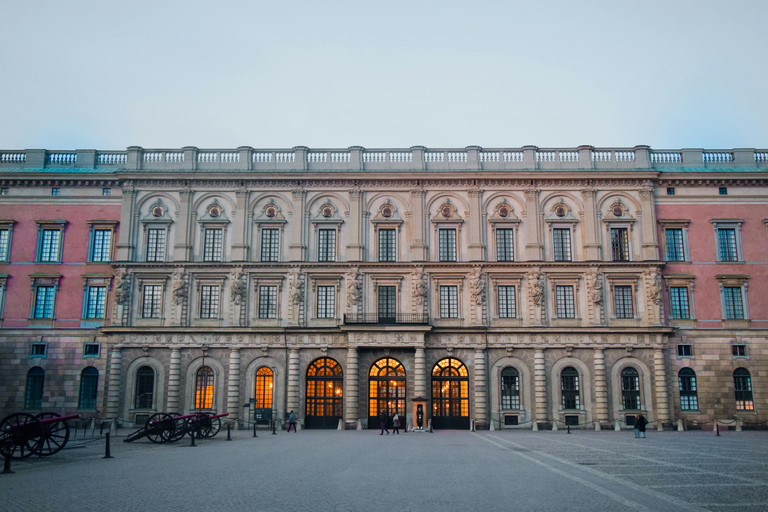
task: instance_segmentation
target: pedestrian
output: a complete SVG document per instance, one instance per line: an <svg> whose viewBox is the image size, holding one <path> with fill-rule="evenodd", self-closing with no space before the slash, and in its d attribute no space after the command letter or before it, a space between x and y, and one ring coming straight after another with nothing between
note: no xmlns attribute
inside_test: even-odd
<svg viewBox="0 0 768 512"><path fill-rule="evenodd" d="M646 426L648 422L642 414L637 414L634 426L635 434L635 438L646 438Z"/></svg>
<svg viewBox="0 0 768 512"><path fill-rule="evenodd" d="M395 412L393 416L393 435L396 434L400 435L399 434L399 430L400 426L399 416L397 412Z"/></svg>
<svg viewBox="0 0 768 512"><path fill-rule="evenodd" d="M381 429L380 435L383 435L385 430L388 436L390 432L386 427L387 415L387 414L385 410L381 410L379 415L380 419L380 423Z"/></svg>
<svg viewBox="0 0 768 512"><path fill-rule="evenodd" d="M293 428L295 434L296 432L297 434L296 427L296 421L297 421L295 412L292 409L289 414L288 421L288 428L287 430L289 434L291 430L291 428Z"/></svg>

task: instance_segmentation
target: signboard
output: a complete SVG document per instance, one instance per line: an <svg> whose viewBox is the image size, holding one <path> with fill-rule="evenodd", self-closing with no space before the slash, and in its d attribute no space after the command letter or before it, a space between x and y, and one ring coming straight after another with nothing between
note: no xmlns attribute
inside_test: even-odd
<svg viewBox="0 0 768 512"><path fill-rule="evenodd" d="M263 423L269 422L272 418L272 408L255 408L254 411L254 421L259 422L265 422Z"/></svg>

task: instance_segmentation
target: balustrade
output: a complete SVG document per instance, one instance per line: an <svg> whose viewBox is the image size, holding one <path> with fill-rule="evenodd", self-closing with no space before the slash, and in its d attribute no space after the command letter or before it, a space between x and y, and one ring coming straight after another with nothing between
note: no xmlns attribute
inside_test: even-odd
<svg viewBox="0 0 768 512"><path fill-rule="evenodd" d="M272 160L272 153L266 152L254 152L252 156L252 161L255 163L270 163Z"/></svg>
<svg viewBox="0 0 768 512"><path fill-rule="evenodd" d="M659 163L663 164L676 163L682 163L682 152L659 152L651 151L651 162L655 164Z"/></svg>
<svg viewBox="0 0 768 512"><path fill-rule="evenodd" d="M729 152L703 152L703 161L706 163L726 163L733 162L733 153Z"/></svg>
<svg viewBox="0 0 768 512"><path fill-rule="evenodd" d="M125 164L127 161L127 154L123 153L99 153L96 160L97 164L102 165L112 165Z"/></svg>
<svg viewBox="0 0 768 512"><path fill-rule="evenodd" d="M0 163L22 163L26 162L26 153L0 153Z"/></svg>
<svg viewBox="0 0 768 512"><path fill-rule="evenodd" d="M49 153L48 158L48 164L63 164L67 165L76 163L77 159L76 153Z"/></svg>

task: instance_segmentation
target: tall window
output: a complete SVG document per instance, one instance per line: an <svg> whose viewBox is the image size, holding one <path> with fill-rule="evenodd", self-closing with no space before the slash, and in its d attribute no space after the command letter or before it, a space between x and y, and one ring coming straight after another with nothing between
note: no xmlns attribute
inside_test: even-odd
<svg viewBox="0 0 768 512"><path fill-rule="evenodd" d="M92 248L91 247L90 261L95 262L108 262L111 260L110 255L111 246L112 230L103 230L99 229L93 231Z"/></svg>
<svg viewBox="0 0 768 512"><path fill-rule="evenodd" d="M317 286L317 319L331 318L335 318L335 286Z"/></svg>
<svg viewBox="0 0 768 512"><path fill-rule="evenodd" d="M210 367L204 366L196 372L195 401L195 409L213 409L214 384L214 372Z"/></svg>
<svg viewBox="0 0 768 512"><path fill-rule="evenodd" d="M450 286L440 286L440 318L458 318L458 287L452 285Z"/></svg>
<svg viewBox="0 0 768 512"><path fill-rule="evenodd" d="M641 407L640 395L639 372L634 368L625 368L621 373L622 399L623 408L626 410L639 410Z"/></svg>
<svg viewBox="0 0 768 512"><path fill-rule="evenodd" d="M745 319L744 312L742 292L742 287L723 287L723 299L725 311L725 319Z"/></svg>
<svg viewBox="0 0 768 512"><path fill-rule="evenodd" d="M39 262L60 262L60 252L61 230L57 229L43 229L41 235L39 253Z"/></svg>
<svg viewBox="0 0 768 512"><path fill-rule="evenodd" d="M396 229L378 229L379 245L379 262L392 262L396 261Z"/></svg>
<svg viewBox="0 0 768 512"><path fill-rule="evenodd" d="M267 367L260 367L256 373L255 392L254 397L256 402L254 406L256 408L266 408L271 409L273 401L273 371Z"/></svg>
<svg viewBox="0 0 768 512"><path fill-rule="evenodd" d="M397 289L396 286L378 286L378 318L379 322L393 323L396 318L396 293Z"/></svg>
<svg viewBox="0 0 768 512"><path fill-rule="evenodd" d="M508 286L498 286L498 312L499 318L516 318L516 301L515 286Z"/></svg>
<svg viewBox="0 0 768 512"><path fill-rule="evenodd" d="M512 367L505 367L501 373L501 391L502 401L501 408L504 410L515 410L520 409L520 397L519 374L518 370Z"/></svg>
<svg viewBox="0 0 768 512"><path fill-rule="evenodd" d="M219 228L208 228L204 230L204 246L203 250L204 256L204 261L209 262L218 261L222 261L222 255L223 229Z"/></svg>
<svg viewBox="0 0 768 512"><path fill-rule="evenodd" d="M634 318L632 291L632 286L614 286L614 302L616 318L625 319L629 319Z"/></svg>
<svg viewBox="0 0 768 512"><path fill-rule="evenodd" d="M671 315L672 319L690 319L690 308L688 292L688 287L670 287Z"/></svg>
<svg viewBox="0 0 768 512"><path fill-rule="evenodd" d="M390 418L396 413L400 416L405 416L407 411L406 396L406 370L400 362L392 358L383 358L374 362L369 372L369 402L368 406L369 428L373 428L378 424L377 419L381 411L385 412Z"/></svg>
<svg viewBox="0 0 768 512"><path fill-rule="evenodd" d="M456 228L438 228L439 261L444 262L448 262L457 261L456 234Z"/></svg>
<svg viewBox="0 0 768 512"><path fill-rule="evenodd" d="M80 393L78 405L78 409L96 409L98 390L98 383L99 373L97 369L93 367L87 367L81 371L80 386Z"/></svg>
<svg viewBox="0 0 768 512"><path fill-rule="evenodd" d="M629 261L629 245L628 228L610 228L611 244L611 249L612 261Z"/></svg>
<svg viewBox="0 0 768 512"><path fill-rule="evenodd" d="M734 385L736 404L736 410L754 410L751 377L750 373L747 369L739 368L734 371Z"/></svg>
<svg viewBox="0 0 768 512"><path fill-rule="evenodd" d="M146 262L160 262L165 261L166 231L167 232L165 228L151 228L147 230Z"/></svg>
<svg viewBox="0 0 768 512"><path fill-rule="evenodd" d="M277 286L268 285L270 286L259 286L259 319L273 319L277 318Z"/></svg>
<svg viewBox="0 0 768 512"><path fill-rule="evenodd" d="M435 422L435 417L441 417L437 420L438 427L451 428L468 428L469 409L468 376L468 371L466 367L459 359L447 358L437 362L432 371L432 390L433 426ZM457 418L467 418L466 420L450 421L450 417Z"/></svg>
<svg viewBox="0 0 768 512"><path fill-rule="evenodd" d="M279 261L279 239L280 229L261 229L261 262L274 262Z"/></svg>
<svg viewBox="0 0 768 512"><path fill-rule="evenodd" d="M496 257L497 261L514 261L513 229L509 228L496 229Z"/></svg>
<svg viewBox="0 0 768 512"><path fill-rule="evenodd" d="M682 368L678 374L678 379L681 404L681 410L698 410L697 386L696 381L696 376L694 370L687 368Z"/></svg>
<svg viewBox="0 0 768 512"><path fill-rule="evenodd" d="M320 229L318 232L318 261L325 262L331 262L336 261L336 229Z"/></svg>
<svg viewBox="0 0 768 512"><path fill-rule="evenodd" d="M152 367L148 366L143 366L138 369L136 375L135 394L134 407L137 409L152 409L154 402L154 393L155 373Z"/></svg>
<svg viewBox="0 0 768 512"><path fill-rule="evenodd" d="M739 257L737 244L736 229L734 228L717 228L717 233L718 253L719 261L739 261Z"/></svg>
<svg viewBox="0 0 768 512"><path fill-rule="evenodd" d="M162 289L162 285L144 285L143 291L142 318L160 318L161 309Z"/></svg>
<svg viewBox="0 0 768 512"><path fill-rule="evenodd" d="M4 262L9 260L10 246L10 229L0 229L0 261Z"/></svg>
<svg viewBox="0 0 768 512"><path fill-rule="evenodd" d="M33 318L53 318L55 299L55 286L36 286L35 305L33 313Z"/></svg>
<svg viewBox="0 0 768 512"><path fill-rule="evenodd" d="M571 248L571 230L568 228L553 228L553 257L554 261L572 261Z"/></svg>
<svg viewBox="0 0 768 512"><path fill-rule="evenodd" d="M42 368L35 366L28 371L27 376L25 395L24 406L25 409L40 409L42 405L45 372Z"/></svg>
<svg viewBox="0 0 768 512"><path fill-rule="evenodd" d="M579 375L576 369L572 367L565 367L561 373L561 403L563 409L580 409L580 404Z"/></svg>
<svg viewBox="0 0 768 512"><path fill-rule="evenodd" d="M331 358L323 357L312 362L307 369L306 384L306 427L311 428L335 428L343 411L343 372L340 364Z"/></svg>
<svg viewBox="0 0 768 512"><path fill-rule="evenodd" d="M573 285L558 285L555 287L556 295L556 314L557 318L561 318L570 319L575 318L574 289Z"/></svg>
<svg viewBox="0 0 768 512"><path fill-rule="evenodd" d="M666 240L666 261L685 261L686 257L684 248L683 231L681 228L671 228L665 230Z"/></svg>
<svg viewBox="0 0 768 512"><path fill-rule="evenodd" d="M105 286L88 286L87 291L87 296L86 313L85 318L104 318L105 314L106 288Z"/></svg>
<svg viewBox="0 0 768 512"><path fill-rule="evenodd" d="M209 319L214 318L214 319L219 317L220 287L217 285L203 285L201 288L200 313L200 318Z"/></svg>

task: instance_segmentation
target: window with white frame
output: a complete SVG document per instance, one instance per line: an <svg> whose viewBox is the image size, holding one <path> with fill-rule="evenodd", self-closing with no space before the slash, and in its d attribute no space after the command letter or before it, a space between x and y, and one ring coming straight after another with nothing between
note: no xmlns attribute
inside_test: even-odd
<svg viewBox="0 0 768 512"><path fill-rule="evenodd" d="M223 228L204 228L203 255L203 261L208 262L217 262L222 261L223 247Z"/></svg>
<svg viewBox="0 0 768 512"><path fill-rule="evenodd" d="M56 292L57 285L53 284L39 284L35 286L35 292L32 318L37 319L52 319L54 315Z"/></svg>
<svg viewBox="0 0 768 512"><path fill-rule="evenodd" d="M165 261L166 253L166 242L167 230L166 226L161 228L151 228L147 229L146 254L146 262L161 262Z"/></svg>
<svg viewBox="0 0 768 512"><path fill-rule="evenodd" d="M514 261L514 228L498 228L495 230L496 236L496 261Z"/></svg>
<svg viewBox="0 0 768 512"><path fill-rule="evenodd" d="M552 228L553 246L553 257L554 261L572 261L571 240L571 228Z"/></svg>
<svg viewBox="0 0 768 512"><path fill-rule="evenodd" d="M742 256L740 228L743 221L732 219L715 219L711 221L714 224L717 249L717 261L742 261Z"/></svg>
<svg viewBox="0 0 768 512"><path fill-rule="evenodd" d="M499 285L497 289L498 307L498 314L499 318L516 318L516 287L509 285Z"/></svg>
<svg viewBox="0 0 768 512"><path fill-rule="evenodd" d="M698 410L697 384L695 371L690 368L682 368L678 374L678 380L681 405L681 410Z"/></svg>
<svg viewBox="0 0 768 512"><path fill-rule="evenodd" d="M691 319L689 295L688 287L680 286L670 286L669 289L671 309L671 319Z"/></svg>
<svg viewBox="0 0 768 512"><path fill-rule="evenodd" d="M519 373L517 369L513 367L505 367L501 373L501 410L520 410L520 382Z"/></svg>
<svg viewBox="0 0 768 512"><path fill-rule="evenodd" d="M279 261L279 253L280 229L276 228L261 228L260 259L263 262L275 262Z"/></svg>
<svg viewBox="0 0 768 512"><path fill-rule="evenodd" d="M621 376L622 405L624 410L638 410L641 408L640 389L640 383L639 372L634 368L629 367L622 370Z"/></svg>
<svg viewBox="0 0 768 512"><path fill-rule="evenodd" d="M258 319L273 319L277 318L277 286L271 285L268 285L259 287Z"/></svg>
<svg viewBox="0 0 768 512"><path fill-rule="evenodd" d="M103 318L105 317L106 296L106 286L89 286L86 287L86 301L84 318L90 319Z"/></svg>
<svg viewBox="0 0 768 512"><path fill-rule="evenodd" d="M571 410L580 409L580 396L579 373L575 368L568 366L561 371L561 405L562 409Z"/></svg>
<svg viewBox="0 0 768 512"><path fill-rule="evenodd" d="M442 262L452 262L457 261L457 244L456 240L457 236L457 230L454 228L438 228L438 260Z"/></svg>
<svg viewBox="0 0 768 512"><path fill-rule="evenodd" d="M10 261L11 244L13 228L15 223L13 220L5 220L7 221L0 220L0 262L6 262Z"/></svg>
<svg viewBox="0 0 768 512"><path fill-rule="evenodd" d="M633 295L633 286L619 285L614 286L614 310L616 318L625 319L629 319L634 318Z"/></svg>
<svg viewBox="0 0 768 512"><path fill-rule="evenodd" d="M723 286L724 319L745 319L742 287L730 286Z"/></svg>
<svg viewBox="0 0 768 512"><path fill-rule="evenodd" d="M686 255L683 232L683 228L665 228L666 254L666 261L686 261Z"/></svg>
<svg viewBox="0 0 768 512"><path fill-rule="evenodd" d="M318 229L318 261L323 262L332 262L336 261L336 236L337 232L336 229Z"/></svg>
<svg viewBox="0 0 768 512"><path fill-rule="evenodd" d="M386 229L378 229L378 261L383 262L392 262L396 261L396 238L397 230L388 228Z"/></svg>
<svg viewBox="0 0 768 512"><path fill-rule="evenodd" d="M142 292L142 318L160 318L162 307L162 285L144 285Z"/></svg>
<svg viewBox="0 0 768 512"><path fill-rule="evenodd" d="M574 285L555 285L556 305L556 317L562 319L573 319L576 317L575 312L574 289Z"/></svg>
<svg viewBox="0 0 768 512"><path fill-rule="evenodd" d="M67 224L66 221L37 221L38 225L38 240L37 261L46 263L55 262L61 262L63 239L63 232Z"/></svg>
<svg viewBox="0 0 768 512"><path fill-rule="evenodd" d="M335 310L335 296L336 286L317 286L317 319L331 319L335 318L336 311Z"/></svg>
<svg viewBox="0 0 768 512"><path fill-rule="evenodd" d="M611 251L611 261L630 261L629 246L629 229L625 227L610 227Z"/></svg>
<svg viewBox="0 0 768 512"><path fill-rule="evenodd" d="M440 318L458 318L458 286L455 285L439 286L440 296Z"/></svg>
<svg viewBox="0 0 768 512"><path fill-rule="evenodd" d="M214 319L219 318L220 292L220 285L202 285L200 288L200 318L205 319Z"/></svg>
<svg viewBox="0 0 768 512"><path fill-rule="evenodd" d="M118 222L106 221L87 221L90 227L89 248L88 261L93 262L110 262L112 254L112 244L114 237L114 229Z"/></svg>

